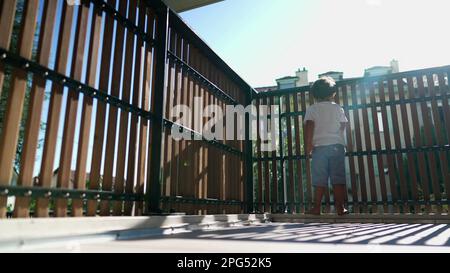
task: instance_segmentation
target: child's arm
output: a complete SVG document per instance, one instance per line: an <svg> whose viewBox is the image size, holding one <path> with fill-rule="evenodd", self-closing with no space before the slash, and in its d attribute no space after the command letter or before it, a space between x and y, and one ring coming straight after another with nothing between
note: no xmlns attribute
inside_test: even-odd
<svg viewBox="0 0 450 273"><path fill-rule="evenodd" d="M341 123L340 129L341 133L344 137L346 136L346 130L349 125L349 123L347 122L341 122L340 125ZM348 149L348 143L347 143L346 138L343 138L346 140L344 140L347 145L344 146L347 146L346 148Z"/></svg>
<svg viewBox="0 0 450 273"><path fill-rule="evenodd" d="M310 120L307 120L305 126L305 149L306 155L310 155L312 152L313 148L313 144L314 126L315 126L314 121Z"/></svg>

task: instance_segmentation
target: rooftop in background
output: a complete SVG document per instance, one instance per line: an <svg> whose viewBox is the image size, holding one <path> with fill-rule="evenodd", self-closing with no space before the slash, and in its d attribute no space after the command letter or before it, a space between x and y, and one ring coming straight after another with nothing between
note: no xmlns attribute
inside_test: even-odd
<svg viewBox="0 0 450 273"><path fill-rule="evenodd" d="M296 70L295 76L287 76L276 79L277 86L269 86L254 88L259 92L266 92L305 86L311 85L313 82L308 81L308 70L305 68ZM373 66L364 70L364 74L362 77L378 76L400 72L399 67L399 61L395 59L391 61L389 66ZM344 72L336 71L329 71L318 75L318 78L325 77L325 76L333 78L335 81L339 81L353 79L358 77L344 78Z"/></svg>
<svg viewBox="0 0 450 273"><path fill-rule="evenodd" d="M208 5L223 1L225 0L163 0L171 9L178 13L198 8Z"/></svg>

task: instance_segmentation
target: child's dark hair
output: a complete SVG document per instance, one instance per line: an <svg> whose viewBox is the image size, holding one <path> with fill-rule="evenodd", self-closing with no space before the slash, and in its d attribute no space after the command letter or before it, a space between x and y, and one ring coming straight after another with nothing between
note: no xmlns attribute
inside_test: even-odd
<svg viewBox="0 0 450 273"><path fill-rule="evenodd" d="M315 99L319 99L319 100L328 98L333 95L336 91L335 86L336 84L334 80L330 77L322 77L313 84L311 88L311 93Z"/></svg>

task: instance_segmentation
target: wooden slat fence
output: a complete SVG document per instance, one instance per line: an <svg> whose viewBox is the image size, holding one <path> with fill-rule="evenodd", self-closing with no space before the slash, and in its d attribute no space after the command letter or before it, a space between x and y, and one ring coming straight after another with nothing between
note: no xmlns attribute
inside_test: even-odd
<svg viewBox="0 0 450 273"><path fill-rule="evenodd" d="M445 66L374 77L370 77L338 81L336 102L343 106L349 121L346 137L347 145L346 169L347 175L347 201L353 213L447 213L449 209L450 177L449 168L450 144L449 80L450 66ZM276 152L261 152L261 140L257 140L254 152L255 168L255 206L259 211L300 213L311 207L313 189L311 183L310 158L304 155L304 129L303 118L307 107L315 102L309 92L309 86L297 88L259 93L254 101L255 105L274 105L280 99L281 119L280 139ZM323 212L330 212L333 204L331 186L323 201ZM269 187L270 183L287 185L286 195L278 195ZM282 165L284 173L275 177L276 169L268 167L272 164ZM283 209L273 207L273 203L284 204Z"/></svg>
<svg viewBox="0 0 450 273"><path fill-rule="evenodd" d="M107 0L83 0L80 5L71 5L66 1L40 0L9 0L0 2L0 219L7 216L19 217L139 215L166 212L185 212L189 214L240 213L245 210L246 184L252 174L243 168L252 161L244 152L252 142L246 141L205 140L201 130L210 118L192 117L183 130L196 136L196 140L172 140L171 128L178 125L170 113L177 104L185 104L193 110L201 110L213 102L224 108L229 104L248 104L253 90L235 73L172 11L161 1ZM197 98L203 98L200 105L194 103ZM194 128L196 119L202 122Z"/></svg>

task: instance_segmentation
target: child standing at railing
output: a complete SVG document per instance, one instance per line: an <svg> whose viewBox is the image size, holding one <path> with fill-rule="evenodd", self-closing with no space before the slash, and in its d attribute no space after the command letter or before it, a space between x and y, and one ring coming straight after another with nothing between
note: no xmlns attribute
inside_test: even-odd
<svg viewBox="0 0 450 273"><path fill-rule="evenodd" d="M335 207L338 215L343 215L348 213L344 206L345 192L346 188L345 165L345 147L344 132L348 122L342 107L334 102L334 98L336 94L336 89L334 80L329 77L324 77L315 82L311 88L310 94L315 98L316 102L307 109L305 117L305 121L306 151L307 155L312 155L312 183L314 187L314 207L306 213L320 216L321 210L321 203L323 195L328 187L328 180L329 178L333 187Z"/></svg>

